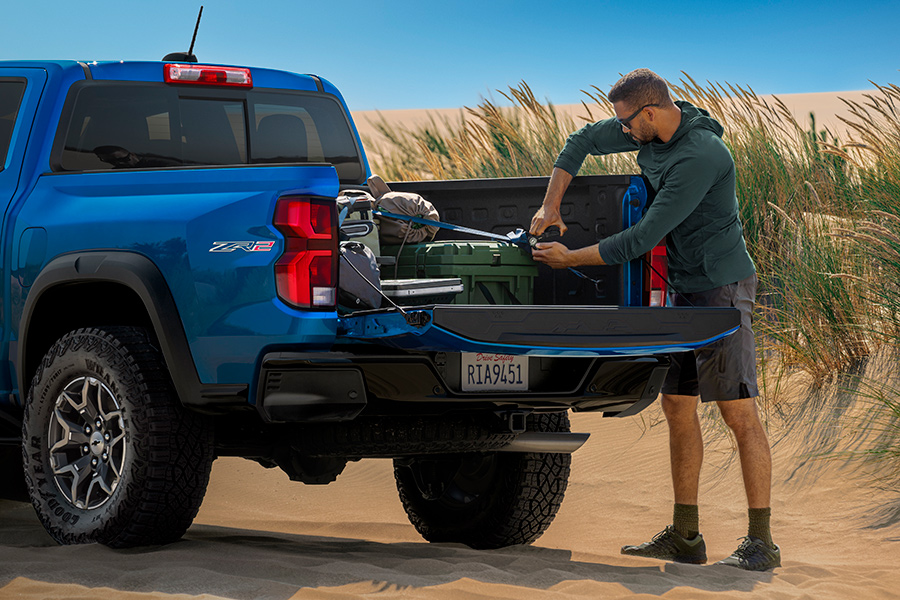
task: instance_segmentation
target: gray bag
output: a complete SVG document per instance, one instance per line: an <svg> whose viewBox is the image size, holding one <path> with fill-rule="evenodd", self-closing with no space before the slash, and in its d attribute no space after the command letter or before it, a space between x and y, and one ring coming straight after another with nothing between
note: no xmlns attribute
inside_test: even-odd
<svg viewBox="0 0 900 600"><path fill-rule="evenodd" d="M368 178L367 182L379 209L396 214L411 216L432 220L439 221L439 214L433 205L418 194L392 191L378 175L373 175ZM386 244L420 243L430 241L434 238L439 228L436 226L424 225L403 220L379 217L379 239Z"/></svg>
<svg viewBox="0 0 900 600"><path fill-rule="evenodd" d="M382 299L381 291L380 272L374 253L364 244L354 241L347 241L340 244L340 255L338 300L339 306L352 310L363 310L380 308Z"/></svg>
<svg viewBox="0 0 900 600"><path fill-rule="evenodd" d="M419 243L431 241L439 230L437 226L424 225L403 220L389 218L382 216L379 219L379 234L381 241L386 244ZM411 216L438 221L439 217L438 212L431 203L418 194L402 192L388 192L377 199L378 209L397 214Z"/></svg>

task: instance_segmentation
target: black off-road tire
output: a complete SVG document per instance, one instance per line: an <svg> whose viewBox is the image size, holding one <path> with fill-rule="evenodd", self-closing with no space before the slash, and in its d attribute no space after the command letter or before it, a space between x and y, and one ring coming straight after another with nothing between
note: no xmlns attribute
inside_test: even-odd
<svg viewBox="0 0 900 600"><path fill-rule="evenodd" d="M490 549L534 542L551 524L561 504L567 487L571 461L571 454L493 452L442 457L440 463L433 457L425 456L394 460L394 473L401 501L411 522L422 536L430 542L457 542L478 549ZM567 413L532 414L528 424L528 431L555 432L570 431ZM442 478L441 485L423 492L422 482Z"/></svg>
<svg viewBox="0 0 900 600"><path fill-rule="evenodd" d="M206 490L214 454L212 427L205 417L186 410L180 405L161 355L141 328L117 327L74 330L57 341L45 355L33 379L26 402L23 426L23 457L27 488L36 513L51 536L61 544L101 543L116 548L170 543L180 538L194 519Z"/></svg>

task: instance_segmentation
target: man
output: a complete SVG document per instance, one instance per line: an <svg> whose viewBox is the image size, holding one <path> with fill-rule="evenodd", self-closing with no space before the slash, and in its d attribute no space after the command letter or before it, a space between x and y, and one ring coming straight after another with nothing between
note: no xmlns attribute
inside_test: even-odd
<svg viewBox="0 0 900 600"><path fill-rule="evenodd" d="M570 135L556 162L543 204L532 220L531 233L539 235L555 224L563 235L567 229L558 210L564 193L586 156L638 150L637 163L657 194L645 216L635 226L600 241L599 245L572 250L559 243L538 243L533 258L554 268L623 263L643 255L666 236L671 286L669 302L681 306L734 306L741 310L741 328L730 336L696 351L675 355L662 389L662 407L669 428L670 458L675 501L673 523L646 543L621 548L623 554L698 564L707 563L705 544L699 530L698 503L699 477L703 456L703 442L697 410L699 400L716 403L737 441L749 510L749 534L733 554L719 563L751 570L768 570L780 566L780 549L772 542L770 526L771 453L757 410L755 398L758 394L751 315L756 293L756 271L744 243L736 198L734 161L721 138L723 127L706 112L684 101L672 102L666 81L648 69L638 69L622 77L607 94L617 117L590 124Z"/></svg>

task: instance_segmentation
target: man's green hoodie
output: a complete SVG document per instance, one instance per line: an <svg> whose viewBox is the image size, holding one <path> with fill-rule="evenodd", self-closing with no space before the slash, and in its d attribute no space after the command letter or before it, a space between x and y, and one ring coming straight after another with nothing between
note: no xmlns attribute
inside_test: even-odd
<svg viewBox="0 0 900 600"><path fill-rule="evenodd" d="M682 100L675 103L681 110L681 122L671 139L664 144L657 139L641 146L612 118L589 124L571 135L554 165L575 176L587 154L599 155L638 150L637 163L657 194L648 211L634 226L600 241L598 251L606 264L620 264L641 256L667 236L669 278L675 291L686 293L704 291L745 279L755 273L755 267L747 251L743 237L735 191L735 170L733 158L721 138L723 127L704 110Z"/></svg>

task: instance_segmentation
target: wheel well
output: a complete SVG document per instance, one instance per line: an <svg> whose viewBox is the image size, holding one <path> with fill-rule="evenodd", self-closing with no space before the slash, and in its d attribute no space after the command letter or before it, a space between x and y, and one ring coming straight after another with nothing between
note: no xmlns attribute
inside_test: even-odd
<svg viewBox="0 0 900 600"><path fill-rule="evenodd" d="M131 325L145 328L153 341L157 343L155 332L148 311L136 292L122 284L102 281L64 283L53 287L44 292L38 301L31 315L31 325L28 329L27 339L19 341L25 345L24 383L28 385L41 359L53 343L68 332L80 328L107 325ZM23 397L27 390L19 390Z"/></svg>

